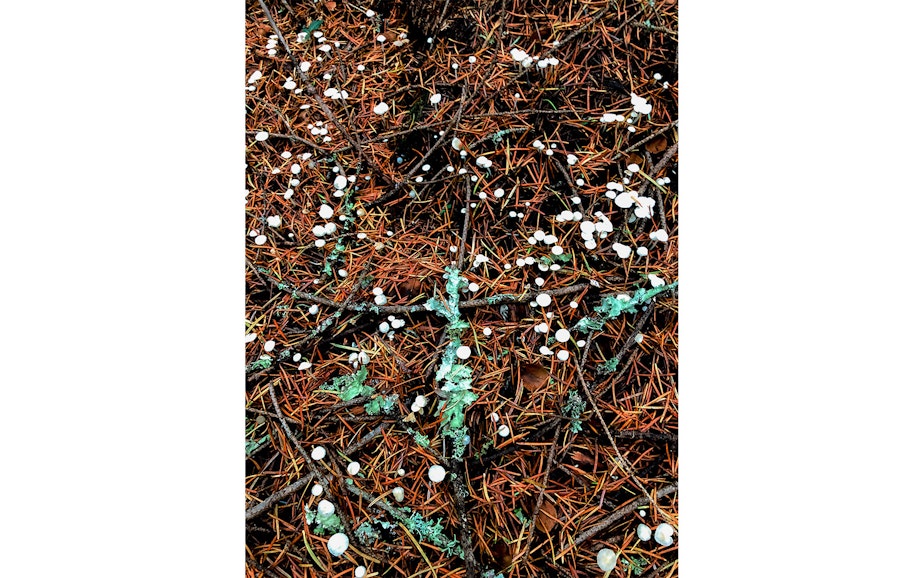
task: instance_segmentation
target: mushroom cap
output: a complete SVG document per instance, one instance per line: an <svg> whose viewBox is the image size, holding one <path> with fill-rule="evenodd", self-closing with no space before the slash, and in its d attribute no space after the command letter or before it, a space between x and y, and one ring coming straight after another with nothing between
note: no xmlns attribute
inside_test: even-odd
<svg viewBox="0 0 924 578"><path fill-rule="evenodd" d="M642 523L638 527L636 532L638 537L641 541L646 541L650 540L652 536L652 532L650 528L646 525Z"/></svg>
<svg viewBox="0 0 924 578"><path fill-rule="evenodd" d="M343 533L338 532L331 536L327 544L328 550L332 556L338 557L345 553L349 546L349 538Z"/></svg>
<svg viewBox="0 0 924 578"><path fill-rule="evenodd" d="M435 483L439 483L445 478L446 472L444 467L438 464L430 466L428 473L428 476L431 481Z"/></svg>
<svg viewBox="0 0 924 578"><path fill-rule="evenodd" d="M674 533L674 528L669 524L665 523L661 523L656 529L654 533L654 538L657 543L663 546L671 546L674 541L672 537Z"/></svg>
<svg viewBox="0 0 924 578"><path fill-rule="evenodd" d="M318 505L318 510L319 514L326 516L333 514L335 509L333 503L323 498Z"/></svg>
<svg viewBox="0 0 924 578"><path fill-rule="evenodd" d="M605 572L609 572L615 568L617 563L617 556L614 551L608 548L604 548L597 552L597 563L600 569Z"/></svg>

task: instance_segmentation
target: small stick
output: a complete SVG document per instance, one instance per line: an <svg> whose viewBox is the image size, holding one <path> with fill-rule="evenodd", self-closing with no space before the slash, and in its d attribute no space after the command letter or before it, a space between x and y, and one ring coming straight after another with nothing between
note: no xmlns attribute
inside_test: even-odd
<svg viewBox="0 0 924 578"><path fill-rule="evenodd" d="M637 508L651 501L649 496L645 495L639 497L608 516L601 522L578 535L573 542L575 547L581 544L633 512ZM676 492L678 488L676 484L672 484L657 491L656 496L658 499ZM563 551L559 556L564 555Z"/></svg>
<svg viewBox="0 0 924 578"><path fill-rule="evenodd" d="M456 267L457 269L461 270L463 265L467 235L468 237L471 209L470 205L471 199L471 184L469 179L465 179L466 191L466 196L464 206L464 220L460 246L459 245Z"/></svg>

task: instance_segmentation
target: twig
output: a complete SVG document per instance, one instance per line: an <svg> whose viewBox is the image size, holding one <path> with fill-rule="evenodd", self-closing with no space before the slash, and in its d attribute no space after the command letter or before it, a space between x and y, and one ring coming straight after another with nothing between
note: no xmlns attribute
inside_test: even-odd
<svg viewBox="0 0 924 578"><path fill-rule="evenodd" d="M555 462L555 454L558 444L558 438L561 428L561 422L556 425L555 430L546 460L546 467L540 487L540 492L533 510L530 522L529 529L525 545L522 551L524 556L529 557L530 552L530 548L532 541L537 517L540 513L544 499L549 477Z"/></svg>
<svg viewBox="0 0 924 578"><path fill-rule="evenodd" d="M301 143L313 148L318 151L328 156L333 153L303 138L296 135L276 133L268 132L269 137L285 139ZM245 134L251 136L256 135L259 131L245 131Z"/></svg>
<svg viewBox="0 0 924 578"><path fill-rule="evenodd" d="M467 578L474 578L480 573L480 568L473 551L471 540L470 525L468 519L466 504L466 500L468 493L462 483L463 477L463 471L458 462L452 460L451 467L452 474L450 482L454 504L460 520L460 529L459 536L465 559L466 571Z"/></svg>
<svg viewBox="0 0 924 578"><path fill-rule="evenodd" d="M464 259L466 242L468 236L471 210L470 204L471 200L471 184L469 180L465 179L466 194L463 212L464 216L463 228L461 236L461 241L458 250L456 268L460 270L462 269Z"/></svg>
<svg viewBox="0 0 924 578"><path fill-rule="evenodd" d="M293 482L281 490L273 493L260 503L245 510L245 520L249 521L259 516L277 502L291 495L307 485L314 477L314 474L310 474Z"/></svg>
<svg viewBox="0 0 924 578"><path fill-rule="evenodd" d="M649 495L645 495L639 497L606 517L603 521L583 532L576 537L574 541L575 547L586 541L633 512L639 507L651 501ZM657 491L655 499L659 499L676 492L678 488L676 484L672 484ZM564 555L563 551L559 556Z"/></svg>
<svg viewBox="0 0 924 578"><path fill-rule="evenodd" d="M667 131L678 125L678 121L673 121L666 126L650 134L643 139L635 143L623 151L625 152L630 152L634 150Z"/></svg>
<svg viewBox="0 0 924 578"><path fill-rule="evenodd" d="M392 424L382 423L375 428L360 439L346 448L343 453L346 455L351 455L369 443L384 431L385 427Z"/></svg>

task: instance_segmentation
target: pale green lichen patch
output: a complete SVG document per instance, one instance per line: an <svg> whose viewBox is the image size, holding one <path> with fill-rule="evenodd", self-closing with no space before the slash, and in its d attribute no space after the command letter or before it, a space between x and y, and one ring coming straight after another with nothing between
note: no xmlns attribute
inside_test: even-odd
<svg viewBox="0 0 924 578"><path fill-rule="evenodd" d="M649 289L639 289L633 296L625 295L614 296L610 295L603 297L600 304L594 308L595 315L584 317L575 325L575 330L580 331L601 330L606 322L617 318L625 312L636 313L639 306L644 304L660 293L677 288L678 282Z"/></svg>
<svg viewBox="0 0 924 578"><path fill-rule="evenodd" d="M462 345L461 338L462 331L468 328L469 324L462 319L459 308L461 287L469 282L453 267L447 267L443 277L447 280L445 301L434 297L427 301L426 308L447 319L448 324L446 330L448 344L442 355L441 363L436 373L436 382L443 382L442 391L446 397L439 403L439 408L442 412L441 427L442 435L452 442L452 458L460 461L469 442L468 430L464 422L464 410L477 400L477 395L471 391L473 373L470 367L460 362L457 352Z"/></svg>

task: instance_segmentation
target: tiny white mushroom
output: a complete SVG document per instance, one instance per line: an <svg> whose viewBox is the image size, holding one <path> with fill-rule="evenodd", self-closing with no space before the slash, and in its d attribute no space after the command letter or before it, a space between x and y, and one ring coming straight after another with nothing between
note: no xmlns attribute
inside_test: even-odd
<svg viewBox="0 0 924 578"><path fill-rule="evenodd" d="M563 343L568 341L571 336L569 330L565 328L562 328L556 331L555 336L556 340Z"/></svg>
<svg viewBox="0 0 924 578"><path fill-rule="evenodd" d="M357 566L354 571L354 577L357 578L363 578L366 574L366 568L363 566Z"/></svg>
<svg viewBox="0 0 924 578"><path fill-rule="evenodd" d="M551 296L546 293L540 293L536 298L536 303L542 307L546 307L550 305L552 301Z"/></svg>
<svg viewBox="0 0 924 578"><path fill-rule="evenodd" d="M510 435L510 428L505 424L503 424L499 426L497 433L502 437L506 437Z"/></svg>
<svg viewBox="0 0 924 578"><path fill-rule="evenodd" d="M392 495L397 502L402 502L405 497L405 490L401 487L395 487L392 491Z"/></svg>
<svg viewBox="0 0 924 578"><path fill-rule="evenodd" d="M388 104L384 102L381 102L373 108L373 112L377 115L383 115L387 112L389 108Z"/></svg>
<svg viewBox="0 0 924 578"><path fill-rule="evenodd" d="M611 123L616 121L618 116L613 113L606 113L600 118L600 122L605 123Z"/></svg>
<svg viewBox="0 0 924 578"><path fill-rule="evenodd" d="M597 554L597 564L600 569L605 572L610 572L617 566L617 556L615 552L608 548L602 548Z"/></svg>
<svg viewBox="0 0 924 578"><path fill-rule="evenodd" d="M556 353L557 358L561 361L566 361L570 358L570 354L567 349L566 351L565 349L561 349Z"/></svg>
<svg viewBox="0 0 924 578"><path fill-rule="evenodd" d="M334 185L335 189L340 190L345 189L349 181L346 177L342 175L338 175L334 181Z"/></svg>
<svg viewBox="0 0 924 578"><path fill-rule="evenodd" d="M316 461L322 460L326 455L326 449L321 446L317 446L312 450L311 455L312 459Z"/></svg>
<svg viewBox="0 0 924 578"><path fill-rule="evenodd" d="M675 540L673 540L674 528L669 524L665 523L661 523L656 529L654 533L654 538L657 543L663 546L671 546Z"/></svg>
<svg viewBox="0 0 924 578"><path fill-rule="evenodd" d="M469 346L461 345L456 351L456 356L460 359L464 360L469 358L471 354L471 350Z"/></svg>
<svg viewBox="0 0 924 578"><path fill-rule="evenodd" d="M650 528L644 524L639 524L636 532L638 537L642 541L646 541L650 540L652 536L652 532Z"/></svg>
<svg viewBox="0 0 924 578"><path fill-rule="evenodd" d="M258 142L264 141L268 139L269 135L269 133L265 131L261 131L256 133L254 138Z"/></svg>
<svg viewBox="0 0 924 578"><path fill-rule="evenodd" d="M333 503L323 498L318 505L318 513L323 516L329 516L333 514L335 510Z"/></svg>
<svg viewBox="0 0 924 578"><path fill-rule="evenodd" d="M319 216L323 219L330 219L334 213L333 208L326 204L322 204L318 211Z"/></svg>
<svg viewBox="0 0 924 578"><path fill-rule="evenodd" d="M254 243L258 245L262 245L266 243L267 239L267 237L266 236L261 234L254 238Z"/></svg>
<svg viewBox="0 0 924 578"><path fill-rule="evenodd" d="M312 495L318 497L316 496L320 496L323 492L323 487L319 484L314 484L314 485L311 490Z"/></svg>
<svg viewBox="0 0 924 578"><path fill-rule="evenodd" d="M434 105L440 104L442 97L443 96L439 93L434 93L436 94L431 95L429 99L430 103Z"/></svg>
<svg viewBox="0 0 924 578"><path fill-rule="evenodd" d="M329 538L327 545L328 550L333 557L338 557L344 554L347 550L349 546L349 538L343 533L338 532Z"/></svg>
<svg viewBox="0 0 924 578"><path fill-rule="evenodd" d="M430 467L428 471L428 477L432 482L437 483L441 482L445 478L446 472L443 466L437 464Z"/></svg>
<svg viewBox="0 0 924 578"><path fill-rule="evenodd" d="M347 465L347 471L349 475L354 476L359 473L360 469L360 465L358 462L354 461Z"/></svg>

